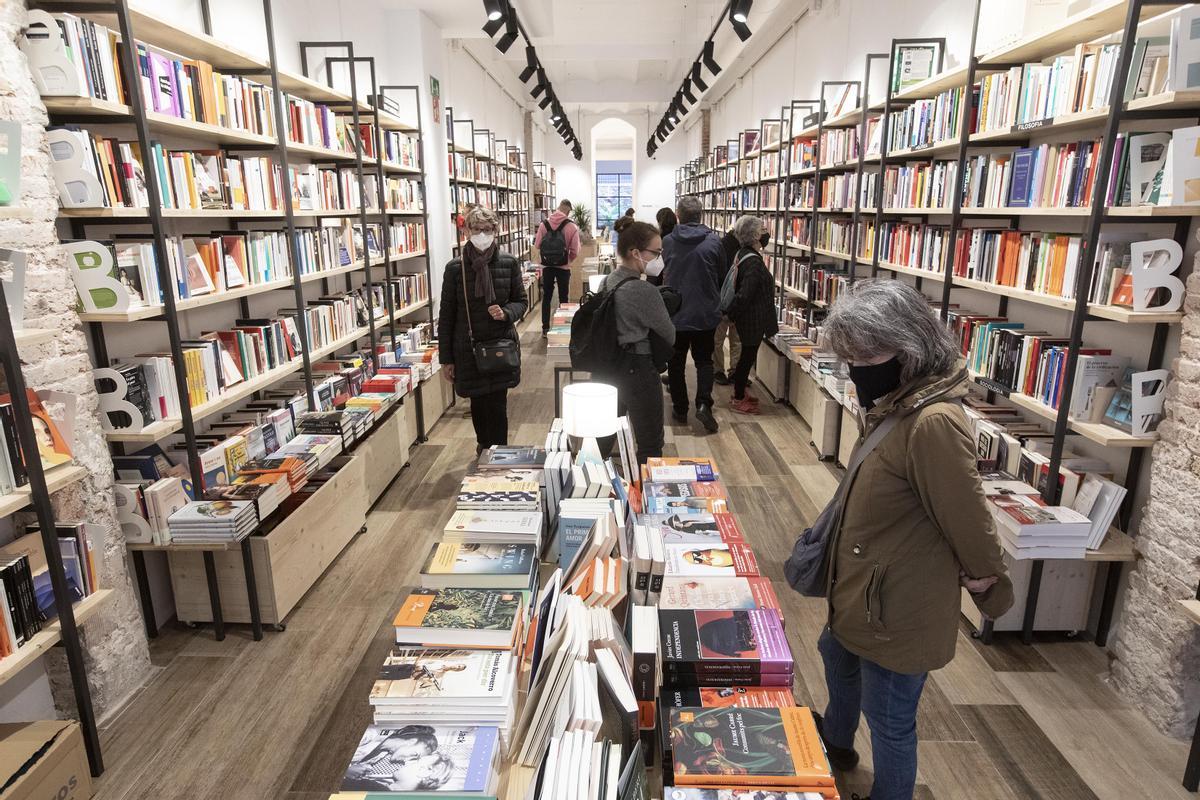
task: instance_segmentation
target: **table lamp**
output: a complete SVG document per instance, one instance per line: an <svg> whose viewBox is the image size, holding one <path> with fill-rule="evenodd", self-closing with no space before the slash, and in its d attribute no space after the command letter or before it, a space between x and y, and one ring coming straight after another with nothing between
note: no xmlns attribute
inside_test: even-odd
<svg viewBox="0 0 1200 800"><path fill-rule="evenodd" d="M581 382L567 385L563 390L563 429L568 435L582 440L576 455L576 459L604 462L596 438L614 435L618 429L617 400L617 389L610 385L593 382Z"/></svg>

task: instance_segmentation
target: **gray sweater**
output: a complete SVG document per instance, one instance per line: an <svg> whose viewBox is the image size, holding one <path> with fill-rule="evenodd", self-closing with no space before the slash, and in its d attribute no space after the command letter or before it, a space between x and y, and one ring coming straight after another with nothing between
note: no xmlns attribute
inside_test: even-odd
<svg viewBox="0 0 1200 800"><path fill-rule="evenodd" d="M616 297L616 318L619 344L632 347L634 352L649 353L649 333L654 332L673 345L675 338L675 329L658 288L642 280L638 272L622 266L605 277L604 290L609 291L626 278L635 279L622 287Z"/></svg>

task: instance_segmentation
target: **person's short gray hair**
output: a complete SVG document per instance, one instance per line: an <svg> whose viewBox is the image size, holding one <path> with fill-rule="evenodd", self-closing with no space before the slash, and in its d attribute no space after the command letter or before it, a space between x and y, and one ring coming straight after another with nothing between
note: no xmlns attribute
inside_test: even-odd
<svg viewBox="0 0 1200 800"><path fill-rule="evenodd" d="M698 197L689 195L682 197L679 201L676 210L679 224L697 223L701 221L703 215L704 209L703 203Z"/></svg>
<svg viewBox="0 0 1200 800"><path fill-rule="evenodd" d="M947 372L960 356L947 328L934 312L925 296L908 285L894 279L863 279L855 282L837 298L825 320L822 331L828 345L842 360L864 362L888 353L895 353L902 364L901 381L906 383L914 379Z"/></svg>
<svg viewBox="0 0 1200 800"><path fill-rule="evenodd" d="M482 206L475 206L466 214L466 225L468 229L474 229L484 224L490 224L498 230L499 226L499 221L497 216L494 211Z"/></svg>
<svg viewBox="0 0 1200 800"><path fill-rule="evenodd" d="M761 218L751 215L742 215L735 220L732 233L742 247L750 247L757 243L765 229L765 224Z"/></svg>

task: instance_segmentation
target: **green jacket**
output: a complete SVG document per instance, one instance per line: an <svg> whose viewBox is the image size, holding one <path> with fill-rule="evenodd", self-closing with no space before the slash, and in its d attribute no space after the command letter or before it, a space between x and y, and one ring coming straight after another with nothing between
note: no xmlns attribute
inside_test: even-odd
<svg viewBox="0 0 1200 800"><path fill-rule="evenodd" d="M998 583L974 599L982 612L997 618L1013 604L1013 592L1000 543L981 488L971 427L958 401L966 394L966 370L961 362L945 374L918 379L885 397L864 418L862 434L868 433L887 413L901 413L904 417L863 461L846 497L841 522L830 543L829 623L834 636L850 651L892 671L909 674L939 669L954 657L960 610L959 565L970 577L1000 576Z"/></svg>

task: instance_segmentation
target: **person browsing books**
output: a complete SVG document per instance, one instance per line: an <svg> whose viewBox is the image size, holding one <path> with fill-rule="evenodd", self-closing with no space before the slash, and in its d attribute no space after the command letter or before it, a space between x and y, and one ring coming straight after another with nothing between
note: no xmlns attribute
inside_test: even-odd
<svg viewBox="0 0 1200 800"><path fill-rule="evenodd" d="M496 239L498 219L491 209L476 206L467 214L466 223L470 238L463 248L461 257L450 261L444 270L438 323L439 356L445 379L453 383L457 395L470 399L471 415L477 441L477 452L494 445L506 445L508 436L507 391L520 383L519 340L515 325L529 307L519 261L509 254L501 252ZM489 364L481 368L475 343L507 343L516 350L516 364L500 368ZM485 348L484 359L497 348Z"/></svg>
<svg viewBox="0 0 1200 800"><path fill-rule="evenodd" d="M687 423L689 404L685 370L689 350L696 368L697 382L695 397L696 417L709 433L718 431L718 424L712 413L713 360L714 334L721 317L718 307L720 286L719 279L724 259L720 238L701 221L704 209L699 197L685 196L679 200L677 207L678 226L663 241L664 283L678 291L683 303L673 319L677 332L674 354L669 365L669 385L675 422Z"/></svg>
<svg viewBox="0 0 1200 800"><path fill-rule="evenodd" d="M714 383L720 385L730 385L731 375L739 359L740 353L740 342L736 328L727 315L723 315L715 331L713 360L714 366ZM726 274L736 259L741 246L731 227L721 238L724 260L719 278L723 287ZM729 346L729 355L727 361L725 351L726 341Z"/></svg>
<svg viewBox="0 0 1200 800"><path fill-rule="evenodd" d="M559 304L567 303L570 278L570 265L578 255L580 248L580 229L570 218L573 206L570 200L564 199L558 204L558 209L539 225L533 245L539 250L543 295L542 318L542 336L547 337L549 331L555 284L558 289L557 296Z"/></svg>
<svg viewBox="0 0 1200 800"><path fill-rule="evenodd" d="M657 225L660 231L660 235L665 238L673 231L677 224L677 218L674 210L669 207L662 207L656 214ZM646 281L654 285L662 285L662 275L652 277L647 275Z"/></svg>
<svg viewBox="0 0 1200 800"><path fill-rule="evenodd" d="M1010 608L1014 596L1000 543L982 491L970 425L959 402L967 392L967 373L956 345L921 293L896 280L859 280L838 297L824 323L823 334L829 347L847 363L862 411L860 427L865 438L891 415L898 415L862 461L845 495L839 524L829 530L826 546L828 622L818 641L830 700L818 725L834 767L852 770L859 758L852 746L861 710L870 728L875 776L869 800L912 800L917 770L916 710L929 671L944 667L955 656L961 587L965 586L984 615L997 618ZM784 571L792 581L797 566L789 562Z"/></svg>
<svg viewBox="0 0 1200 800"><path fill-rule="evenodd" d="M734 271L734 297L726 313L736 330L736 338L740 343L739 356L732 373L733 393L731 408L736 412L754 414L759 412L758 400L748 390L749 374L756 361L759 346L763 340L779 332L774 303L774 281L764 262L762 251L770 239L761 218L745 215L737 218L733 230L740 247L730 269Z"/></svg>
<svg viewBox="0 0 1200 800"><path fill-rule="evenodd" d="M624 356L610 373L592 376L616 386L618 393L618 415L628 415L635 440L638 461L643 464L648 457L661 457L664 440L662 391L654 354L656 349L665 354L674 344L676 333L660 290L641 279L643 275L660 274L662 267L662 239L655 225L632 220L622 228L617 245L620 266L606 277L602 288L604 292L614 291L617 339Z"/></svg>

